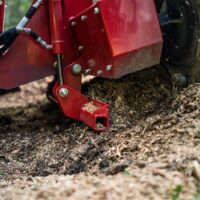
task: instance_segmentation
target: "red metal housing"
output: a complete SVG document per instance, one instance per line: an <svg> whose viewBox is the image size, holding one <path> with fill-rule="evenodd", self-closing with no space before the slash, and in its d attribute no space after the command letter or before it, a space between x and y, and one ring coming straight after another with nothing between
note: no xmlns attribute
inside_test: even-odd
<svg viewBox="0 0 200 200"><path fill-rule="evenodd" d="M76 38L77 46L82 47L80 53L82 58L84 58L86 64L86 68L92 75L110 78L118 78L122 76L154 65L159 63L161 54L163 41L157 14L155 7L154 0L110 0L100 0L99 2L84 11L75 17L71 19L71 23L75 24L73 27L73 32Z"/></svg>
<svg viewBox="0 0 200 200"><path fill-rule="evenodd" d="M28 36L24 34L20 34L10 48L6 55L0 57L0 88L5 89L9 89L56 73L54 62L55 58L54 54L58 54L62 55L64 83L60 85L57 82L53 90L53 94L58 104L65 115L71 118L85 122L95 130L105 130L109 124L109 116L108 105L102 102L88 98L81 94L81 81L83 73L108 78L118 78L128 74L159 63L160 59L163 41L154 2L154 0L101 0L97 1L87 0L44 0L42 5L26 26L30 28L46 41L53 46L53 50L46 50ZM0 30L3 26L4 4L0 8ZM74 73L73 67L77 63L81 69L79 73ZM93 109L87 109L89 104ZM104 125L99 127L98 124ZM62 93L64 89L65 94Z"/></svg>
<svg viewBox="0 0 200 200"><path fill-rule="evenodd" d="M37 80L56 73L54 65L55 58L51 51L48 51L39 46L25 34L21 34L15 41L6 55L0 57L0 88L5 89L10 89L18 86L24 84ZM78 13L92 5L92 0L86 0L78 0L64 0L63 7L62 6L64 29L64 43L65 41L64 50L64 64L67 65L71 63L79 57L73 43L73 38L71 33L69 24L69 20L73 15L77 15ZM48 1L44 0L44 2L37 12L26 26L30 28L39 35L46 41L50 44L51 42L51 34L50 27L49 10ZM4 15L1 8L0 12L0 16ZM3 19L0 18L0 23L3 23Z"/></svg>

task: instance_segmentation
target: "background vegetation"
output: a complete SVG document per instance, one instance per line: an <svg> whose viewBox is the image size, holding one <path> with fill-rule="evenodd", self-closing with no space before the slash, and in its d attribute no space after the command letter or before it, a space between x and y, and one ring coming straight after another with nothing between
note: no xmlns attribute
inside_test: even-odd
<svg viewBox="0 0 200 200"><path fill-rule="evenodd" d="M5 29L9 28L10 27L16 26L21 18L24 16L32 1L30 0L6 0L5 18Z"/></svg>

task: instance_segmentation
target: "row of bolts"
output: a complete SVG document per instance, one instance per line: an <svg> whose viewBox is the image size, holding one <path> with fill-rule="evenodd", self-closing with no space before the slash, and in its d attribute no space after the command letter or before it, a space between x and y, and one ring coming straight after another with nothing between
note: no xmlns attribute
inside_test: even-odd
<svg viewBox="0 0 200 200"><path fill-rule="evenodd" d="M80 74L82 71L82 66L79 64L74 64L72 68L74 74ZM59 95L63 98L67 97L69 93L68 89L66 88L61 88L59 91ZM94 14L99 14L100 12L99 8L97 7L95 8L94 9ZM112 65L107 65L106 67L106 71L111 71L112 69ZM85 15L84 14L81 18L81 21L85 21L89 18ZM98 70L97 72L97 76L100 76L103 72L102 70ZM72 21L71 24L72 27L76 26L78 24L74 21ZM91 71L91 69L86 69L85 72L85 74L89 74ZM80 51L84 48L83 46L79 46L78 49Z"/></svg>
<svg viewBox="0 0 200 200"><path fill-rule="evenodd" d="M73 73L76 74L80 74L82 71L82 66L79 64L74 64L72 68ZM63 98L67 97L69 92L67 88L63 88L63 86L59 91L59 95ZM112 65L108 65L106 68L107 71L111 71L112 69ZM101 75L102 73L101 69L100 71L99 69L97 72L97 75Z"/></svg>
<svg viewBox="0 0 200 200"><path fill-rule="evenodd" d="M80 73L79 70L81 71L80 66L79 67L76 63L73 68L73 70L76 74L78 70L78 73ZM94 14L99 14L100 12L99 8L97 7L95 7L94 10ZM85 15L81 16L81 21L85 21L89 18ZM112 69L112 65L107 65L106 67L106 71L111 71ZM100 76L103 72L102 70L98 70L97 72L97 76ZM72 27L76 26L78 24L74 21L72 21L71 24ZM91 69L86 69L85 72L85 74L89 74L91 71ZM78 49L80 51L84 48L83 46L79 46ZM94 64L96 62L92 60L91 60Z"/></svg>

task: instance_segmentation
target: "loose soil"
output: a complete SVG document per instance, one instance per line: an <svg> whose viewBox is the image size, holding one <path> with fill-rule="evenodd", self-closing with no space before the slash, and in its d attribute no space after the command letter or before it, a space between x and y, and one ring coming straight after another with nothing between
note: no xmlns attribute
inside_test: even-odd
<svg viewBox="0 0 200 200"><path fill-rule="evenodd" d="M59 200L63 199L84 200L89 199L93 200L102 199L114 200L167 199L188 199L192 200L199 199L200 165L200 84L194 84L180 91L168 81L158 66L130 75L118 80L95 79L84 85L83 90L89 96L106 102L110 105L111 119L111 125L108 131L100 133L96 133L82 123L74 121L63 116L56 105L48 101L45 95L48 79L32 83L21 87L21 91L5 95L0 97L0 200L45 200L54 199Z"/></svg>

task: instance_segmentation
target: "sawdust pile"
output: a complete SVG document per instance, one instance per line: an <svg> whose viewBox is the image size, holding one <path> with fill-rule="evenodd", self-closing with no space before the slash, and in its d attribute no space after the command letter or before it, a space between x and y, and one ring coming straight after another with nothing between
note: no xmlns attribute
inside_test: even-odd
<svg viewBox="0 0 200 200"><path fill-rule="evenodd" d="M97 79L84 86L84 92L90 96L109 103L111 112L111 126L109 130L100 134L96 134L84 124L67 119L59 112L57 107L48 102L44 93L46 86L46 82L39 82L23 86L21 92L0 97L0 199L61 199L65 198L70 199L167 199L198 199L199 192L200 174L200 85L192 85L182 91L176 91L156 67L114 81Z"/></svg>

